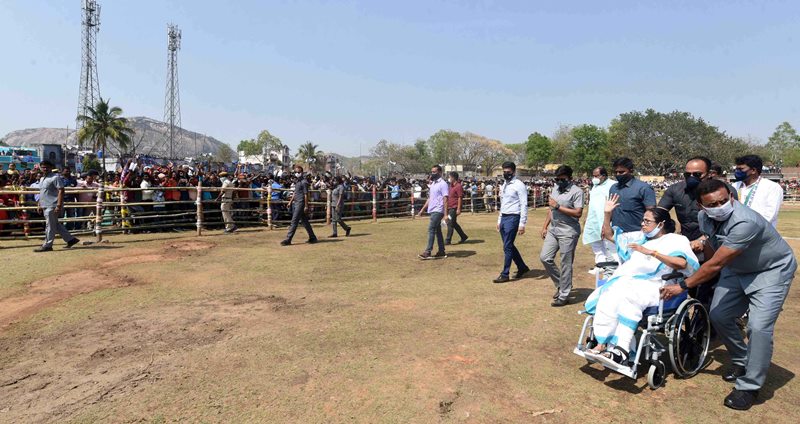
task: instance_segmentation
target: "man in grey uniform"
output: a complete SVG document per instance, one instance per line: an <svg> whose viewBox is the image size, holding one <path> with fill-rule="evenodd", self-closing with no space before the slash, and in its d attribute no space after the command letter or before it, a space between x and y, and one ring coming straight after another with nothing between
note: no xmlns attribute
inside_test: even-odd
<svg viewBox="0 0 800 424"><path fill-rule="evenodd" d="M63 180L59 174L52 172L53 168L53 164L48 161L42 161L39 166L42 171L42 177L39 182L39 208L41 209L46 221L46 229L44 242L42 246L34 250L34 252L42 252L53 251L52 247L57 232L61 235L62 239L66 241L66 248L70 248L80 241L70 234L62 224L57 220L63 211L64 189Z"/></svg>
<svg viewBox="0 0 800 424"><path fill-rule="evenodd" d="M285 239L279 243L283 246L289 246L299 224L302 223L309 237L308 242L312 244L318 241L308 220L307 216L309 203L308 200L308 182L303 172L303 168L299 164L293 167L297 180L292 198L291 198L287 207L292 211L292 216L290 226Z"/></svg>
<svg viewBox="0 0 800 424"><path fill-rule="evenodd" d="M345 188L343 178L337 176L334 180L335 187L331 193L331 211L332 233L329 237L334 238L338 237L337 228L337 224L341 226L345 231L345 236L349 237L352 228L346 224L341 218L341 214L343 209Z"/></svg>
<svg viewBox="0 0 800 424"><path fill-rule="evenodd" d="M572 281L574 254L581 232L579 220L582 214L584 203L584 193L572 180L572 168L563 164L556 170L555 175L556 186L549 200L550 211L546 219L541 234L544 241L540 255L540 259L553 282L556 289L551 306L558 307L566 305L572 288ZM560 250L561 262L559 268L555 263L555 257Z"/></svg>
<svg viewBox="0 0 800 424"><path fill-rule="evenodd" d="M697 191L703 210L699 214L700 231L707 236L704 253L708 259L696 273L679 284L662 288L662 297L668 298L710 280L719 272L720 276L710 307L710 319L729 353L733 366L722 375L725 381L736 382L734 390L724 399L724 405L732 409L745 410L751 407L765 381L772 357L774 328L798 266L793 251L772 226L758 213L736 201L725 183L718 180L706 180L699 185ZM745 343L736 322L749 308L748 343Z"/></svg>

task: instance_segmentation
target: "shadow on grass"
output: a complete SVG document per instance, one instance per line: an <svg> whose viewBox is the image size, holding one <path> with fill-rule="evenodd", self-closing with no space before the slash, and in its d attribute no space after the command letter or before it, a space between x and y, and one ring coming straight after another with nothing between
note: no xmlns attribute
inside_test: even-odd
<svg viewBox="0 0 800 424"><path fill-rule="evenodd" d="M574 288L570 295L570 303L582 303L586 301L591 293L595 290L587 288Z"/></svg>
<svg viewBox="0 0 800 424"><path fill-rule="evenodd" d="M519 280L526 279L535 279L539 280L547 278L549 276L545 270L537 269L532 269L519 279Z"/></svg>
<svg viewBox="0 0 800 424"><path fill-rule="evenodd" d="M370 233L355 233L357 234L352 234L349 236L347 236L347 238L362 237L373 235Z"/></svg>
<svg viewBox="0 0 800 424"><path fill-rule="evenodd" d="M466 251L449 251L447 254L448 257L459 258L465 258L470 257L476 255L476 251L468 250L464 250Z"/></svg>
<svg viewBox="0 0 800 424"><path fill-rule="evenodd" d="M329 243L335 243L344 241L338 238L327 238L325 239L318 239L318 240L316 244ZM310 244L306 242L305 244Z"/></svg>
<svg viewBox="0 0 800 424"><path fill-rule="evenodd" d="M468 239L468 240L458 244L462 245L469 244L480 244L485 242L485 240L479 239Z"/></svg>
<svg viewBox="0 0 800 424"><path fill-rule="evenodd" d="M759 393L758 398L754 404L761 404L773 398L776 392L788 384L795 376L793 372L772 362L769 369L767 378ZM730 359L723 346L709 353L709 357L721 365L711 371L707 365L700 373L721 377L730 365Z"/></svg>

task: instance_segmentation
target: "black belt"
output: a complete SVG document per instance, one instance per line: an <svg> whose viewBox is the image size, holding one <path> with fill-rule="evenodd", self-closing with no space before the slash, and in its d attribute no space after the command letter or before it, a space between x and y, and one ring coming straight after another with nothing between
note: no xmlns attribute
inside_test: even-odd
<svg viewBox="0 0 800 424"><path fill-rule="evenodd" d="M520 214L501 214L502 217L516 216L520 216Z"/></svg>

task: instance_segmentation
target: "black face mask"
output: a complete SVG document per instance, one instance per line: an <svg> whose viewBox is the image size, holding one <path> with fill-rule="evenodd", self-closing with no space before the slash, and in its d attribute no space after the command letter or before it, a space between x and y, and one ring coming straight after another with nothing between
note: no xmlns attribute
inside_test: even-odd
<svg viewBox="0 0 800 424"><path fill-rule="evenodd" d="M503 176L506 181L510 181L514 176L514 174L512 173L503 173Z"/></svg>
<svg viewBox="0 0 800 424"><path fill-rule="evenodd" d="M556 183L559 189L559 191L564 192L569 187L570 181L568 180L558 180L560 181L556 181Z"/></svg>
<svg viewBox="0 0 800 424"><path fill-rule="evenodd" d="M623 185L630 181L633 177L631 174L624 174L622 175L617 175L616 178L617 182L619 185Z"/></svg>
<svg viewBox="0 0 800 424"><path fill-rule="evenodd" d="M700 183L701 183L701 179L694 176L690 176L685 178L687 190L691 191L695 190Z"/></svg>
<svg viewBox="0 0 800 424"><path fill-rule="evenodd" d="M432 173L430 177L432 181L437 181L440 177L441 176L437 173Z"/></svg>

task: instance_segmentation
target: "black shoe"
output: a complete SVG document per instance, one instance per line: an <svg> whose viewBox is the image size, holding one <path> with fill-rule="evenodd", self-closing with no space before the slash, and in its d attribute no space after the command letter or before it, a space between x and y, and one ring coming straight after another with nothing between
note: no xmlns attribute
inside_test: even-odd
<svg viewBox="0 0 800 424"><path fill-rule="evenodd" d="M309 239L308 238L307 243L312 244L314 244L318 242L318 239L316 238L311 238L313 239Z"/></svg>
<svg viewBox="0 0 800 424"><path fill-rule="evenodd" d="M431 259L431 253L427 251L425 251L419 255L418 256L419 259L426 260Z"/></svg>
<svg viewBox="0 0 800 424"><path fill-rule="evenodd" d="M331 234L333 235L329 235L328 238L336 238L339 236L336 234Z"/></svg>
<svg viewBox="0 0 800 424"><path fill-rule="evenodd" d="M443 259L448 257L444 251L439 251L441 252L438 252L434 255L431 257L434 259Z"/></svg>
<svg viewBox="0 0 800 424"><path fill-rule="evenodd" d="M345 237L349 237L351 232L351 228L348 228L344 231L346 231L345 236Z"/></svg>
<svg viewBox="0 0 800 424"><path fill-rule="evenodd" d="M746 368L743 366L734 365L729 368L723 373L722 377L724 381L729 382L734 382L740 377L744 376L746 372Z"/></svg>
<svg viewBox="0 0 800 424"><path fill-rule="evenodd" d="M525 277L523 276L531 270L527 267L524 268L521 269L520 268L514 276L515 279L519 279L523 277Z"/></svg>
<svg viewBox="0 0 800 424"><path fill-rule="evenodd" d="M556 298L551 304L551 306L556 307L560 307L564 306L568 304L568 300L566 299Z"/></svg>
<svg viewBox="0 0 800 424"><path fill-rule="evenodd" d="M77 238L73 238L71 241L67 242L66 246L64 247L68 249L79 243L81 241Z"/></svg>
<svg viewBox="0 0 800 424"><path fill-rule="evenodd" d="M287 239L286 239L280 242L281 247L282 246L287 246L291 244L291 241Z"/></svg>
<svg viewBox="0 0 800 424"><path fill-rule="evenodd" d="M227 232L232 233L233 233L237 231L238 230L238 226L235 226L235 225L230 229L231 230Z"/></svg>
<svg viewBox="0 0 800 424"><path fill-rule="evenodd" d="M39 253L44 252L48 252L53 250L52 247L40 247L38 248L33 250L34 252Z"/></svg>
<svg viewBox="0 0 800 424"><path fill-rule="evenodd" d="M445 240L445 245L447 246L452 245L451 241L447 240L446 242Z"/></svg>
<svg viewBox="0 0 800 424"><path fill-rule="evenodd" d="M758 391L747 391L734 389L724 400L724 405L729 408L737 410L749 410L758 396Z"/></svg>
<svg viewBox="0 0 800 424"><path fill-rule="evenodd" d="M505 283L510 281L510 277L501 275L499 276L493 280L493 283L499 284L501 283Z"/></svg>
<svg viewBox="0 0 800 424"><path fill-rule="evenodd" d="M553 295L552 298L555 299L553 300L558 299L560 293L561 292L557 289Z"/></svg>
<svg viewBox="0 0 800 424"><path fill-rule="evenodd" d="M462 239L461 237L459 244L461 244L465 243L468 239L470 237L463 237Z"/></svg>

